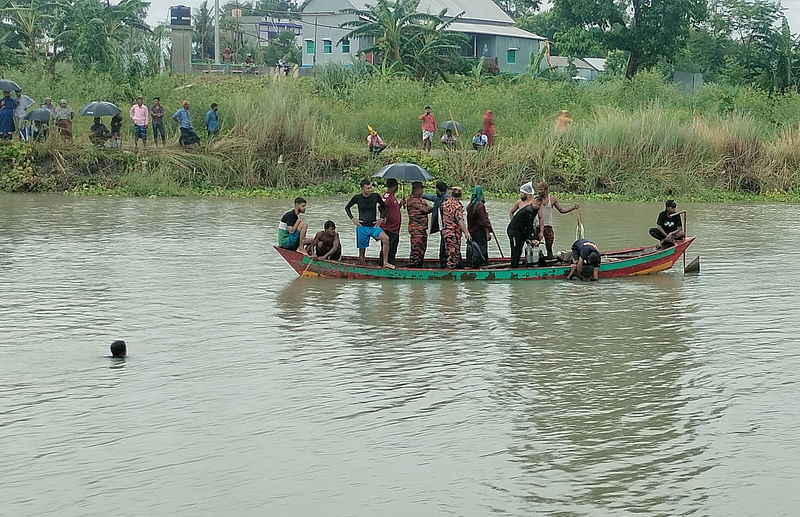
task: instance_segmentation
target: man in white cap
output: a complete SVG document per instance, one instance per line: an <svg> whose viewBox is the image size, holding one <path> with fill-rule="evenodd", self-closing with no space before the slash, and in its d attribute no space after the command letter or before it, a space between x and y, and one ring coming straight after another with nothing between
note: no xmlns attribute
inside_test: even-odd
<svg viewBox="0 0 800 517"><path fill-rule="evenodd" d="M531 181L520 186L519 193L520 191L520 199L515 202L509 213L509 220L512 220L519 209L532 203L534 198L534 188ZM537 214L535 225L538 229L538 235L536 240L541 240L544 231L542 223Z"/></svg>

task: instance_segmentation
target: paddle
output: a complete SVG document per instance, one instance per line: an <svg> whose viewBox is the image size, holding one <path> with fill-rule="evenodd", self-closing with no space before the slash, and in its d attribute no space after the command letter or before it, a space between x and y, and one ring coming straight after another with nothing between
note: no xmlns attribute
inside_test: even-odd
<svg viewBox="0 0 800 517"><path fill-rule="evenodd" d="M497 246L501 256L501 258L505 259L505 256L497 238L496 234L493 232L490 234L494 236L494 240Z"/></svg>

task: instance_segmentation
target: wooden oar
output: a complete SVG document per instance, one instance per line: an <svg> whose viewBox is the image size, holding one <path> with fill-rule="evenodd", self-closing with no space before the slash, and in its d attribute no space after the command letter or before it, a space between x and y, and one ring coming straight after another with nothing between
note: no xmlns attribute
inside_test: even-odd
<svg viewBox="0 0 800 517"><path fill-rule="evenodd" d="M501 258L505 259L505 256L497 238L496 234L493 232L491 232L492 237L493 236L501 256Z"/></svg>

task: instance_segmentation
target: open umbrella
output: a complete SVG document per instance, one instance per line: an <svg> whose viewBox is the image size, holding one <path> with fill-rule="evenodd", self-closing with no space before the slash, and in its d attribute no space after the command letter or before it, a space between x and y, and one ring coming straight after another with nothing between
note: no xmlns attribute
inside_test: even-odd
<svg viewBox="0 0 800 517"><path fill-rule="evenodd" d="M427 170L420 166L412 163L402 162L387 165L382 168L372 176L387 179L393 178L399 181L419 181L423 182L434 178Z"/></svg>
<svg viewBox="0 0 800 517"><path fill-rule="evenodd" d="M117 106L110 102L98 101L94 101L82 107L79 111L80 115L88 117L94 117L113 116L117 114L121 111Z"/></svg>
<svg viewBox="0 0 800 517"><path fill-rule="evenodd" d="M18 84L13 81L5 79L0 79L0 91L12 91L21 90L21 88Z"/></svg>
<svg viewBox="0 0 800 517"><path fill-rule="evenodd" d="M437 126L441 129L461 132L465 131L463 125L458 122L449 120L442 123Z"/></svg>
<svg viewBox="0 0 800 517"><path fill-rule="evenodd" d="M48 122L52 119L52 114L50 110L46 108L38 108L27 113L26 120L33 121Z"/></svg>

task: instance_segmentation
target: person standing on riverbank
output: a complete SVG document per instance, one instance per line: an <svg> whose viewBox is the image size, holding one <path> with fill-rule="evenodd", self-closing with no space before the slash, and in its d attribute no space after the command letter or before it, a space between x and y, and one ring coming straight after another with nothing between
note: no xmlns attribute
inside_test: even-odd
<svg viewBox="0 0 800 517"><path fill-rule="evenodd" d="M361 193L355 195L345 206L345 212L356 227L357 245L359 253L359 264L366 264L366 250L369 246L371 238L381 242L382 247L382 263L384 268L392 269L396 267L388 261L389 249L389 238L381 226L385 220L387 207L380 195L372 192L372 184L370 180L364 178L361 182ZM351 210L353 206L358 206L358 220L354 217ZM380 218L376 217L380 210Z"/></svg>
<svg viewBox="0 0 800 517"><path fill-rule="evenodd" d="M412 190L411 195L408 199L406 205L408 213L408 231L410 235L410 254L409 258L411 267L421 268L424 264L424 259L427 247L428 214L430 214L434 209L423 200L423 184L417 181L412 183Z"/></svg>
<svg viewBox="0 0 800 517"><path fill-rule="evenodd" d="M150 110L151 119L154 138L154 144L157 148L159 133L161 137L162 146L165 146L165 131L163 121L164 113L164 109L160 102L160 97L154 97Z"/></svg>
<svg viewBox="0 0 800 517"><path fill-rule="evenodd" d="M449 197L447 184L441 180L436 183L436 196L424 194L423 199L434 202L431 220L431 225L430 234L432 235L440 231L441 213L441 208L444 201ZM441 269L446 268L446 257L444 240L440 232L439 259Z"/></svg>
<svg viewBox="0 0 800 517"><path fill-rule="evenodd" d="M111 130L111 147L117 149L121 149L122 142L121 137L121 128L123 120L121 113L117 113L111 120L110 124Z"/></svg>
<svg viewBox="0 0 800 517"><path fill-rule="evenodd" d="M23 129L25 128L27 109L35 104L35 102L31 97L22 94L22 90L16 90L16 103L14 111L14 122L17 133L20 140L24 140L23 135Z"/></svg>
<svg viewBox="0 0 800 517"><path fill-rule="evenodd" d="M386 191L383 193L382 198L386 206L386 221L381 227L387 235L389 240L388 262L396 266L396 255L399 243L400 231L402 222L401 207L402 203L397 201L396 194L398 187L398 181L393 178L389 178L386 183Z"/></svg>
<svg viewBox="0 0 800 517"><path fill-rule="evenodd" d="M432 143L436 129L436 124L435 117L431 112L431 106L426 106L423 114L418 117L422 122L422 136L423 150L430 153Z"/></svg>
<svg viewBox="0 0 800 517"><path fill-rule="evenodd" d="M205 123L208 135L208 139L209 141L219 135L219 120L217 110L218 106L215 102L210 105L210 109L207 113L205 119Z"/></svg>
<svg viewBox="0 0 800 517"><path fill-rule="evenodd" d="M307 205L307 201L301 197L297 197L294 201L294 208L286 212L281 219L278 228L278 247L294 251L296 250L305 255L309 255L305 248L311 241L306 239L307 227L307 223L299 219L299 215L305 213Z"/></svg>
<svg viewBox="0 0 800 517"><path fill-rule="evenodd" d="M54 119L55 117L56 108L52 103L52 98L48 97L44 98L44 102L41 107L47 109L51 114L51 118Z"/></svg>
<svg viewBox="0 0 800 517"><path fill-rule="evenodd" d="M2 99L0 99L0 139L4 140L8 140L12 139L15 128L14 119L14 112L16 105L15 99L10 96L10 91L4 91Z"/></svg>
<svg viewBox="0 0 800 517"><path fill-rule="evenodd" d="M55 113L55 117L56 127L61 135L63 140L71 143L73 139L73 124L74 112L68 105L66 99L61 99Z"/></svg>
<svg viewBox="0 0 800 517"><path fill-rule="evenodd" d="M488 265L488 242L491 238L493 230L485 205L484 193L481 186L475 186L473 189L470 202L467 207L467 227L473 240L479 247L483 258L482 265ZM473 259L470 246L467 249L467 262L473 265L478 261L473 261Z"/></svg>
<svg viewBox="0 0 800 517"><path fill-rule="evenodd" d="M461 253L461 241L462 235L466 237L466 240L471 240L471 236L466 224L463 206L461 202L462 190L460 187L452 187L450 197L442 203L442 236L445 244L446 262L446 268L450 269L463 268L463 263Z"/></svg>
<svg viewBox="0 0 800 517"><path fill-rule="evenodd" d="M135 149L138 149L138 141L141 140L146 149L147 133L147 129L149 121L149 108L143 104L143 99L141 96L136 98L136 103L129 109L129 115L134 124L134 139Z"/></svg>
<svg viewBox="0 0 800 517"><path fill-rule="evenodd" d="M572 120L569 116L568 110L561 110L556 120L555 127L555 131L557 134L562 133L568 129L572 122Z"/></svg>
<svg viewBox="0 0 800 517"><path fill-rule="evenodd" d="M486 135L487 139L486 147L492 147L493 143L493 139L495 134L495 129L493 119L493 114L491 110L486 110L483 120L483 134Z"/></svg>
<svg viewBox="0 0 800 517"><path fill-rule="evenodd" d="M556 198L549 194L549 185L545 182L540 182L537 186L538 194L542 199L542 204L539 212L539 216L542 222L542 236L545 242L547 251L547 258L553 258L554 231L553 226L553 206L562 214L569 213L579 208L579 204L574 204L570 209L563 209L559 204Z"/></svg>
<svg viewBox="0 0 800 517"><path fill-rule="evenodd" d="M175 113L172 118L178 122L181 134L179 140L179 144L183 146L191 145L199 142L199 138L193 128L192 128L189 108L190 104L188 100L184 100L182 104L182 108Z"/></svg>

